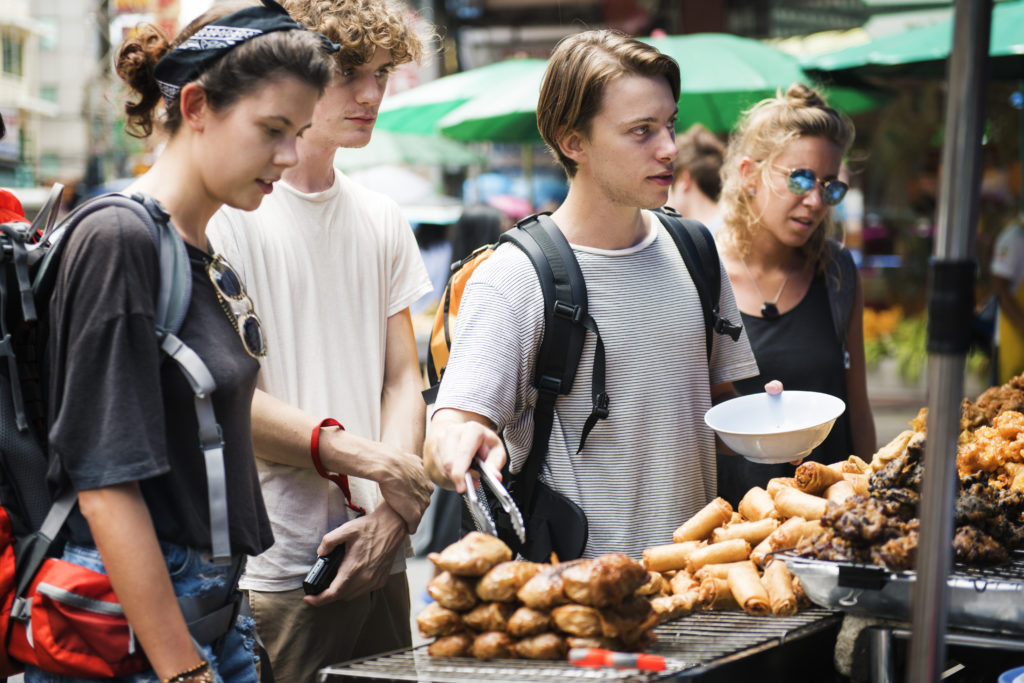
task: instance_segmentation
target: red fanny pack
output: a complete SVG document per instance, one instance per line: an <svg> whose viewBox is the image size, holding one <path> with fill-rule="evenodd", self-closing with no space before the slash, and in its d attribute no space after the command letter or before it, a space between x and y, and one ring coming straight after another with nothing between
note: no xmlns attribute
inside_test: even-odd
<svg viewBox="0 0 1024 683"><path fill-rule="evenodd" d="M0 506L0 598L2 605L0 616L0 633L6 634L7 645L0 654L0 676L9 676L22 672L25 663L59 675L86 678L106 678L132 674L146 669L148 665L118 602L107 575L60 559L49 558L44 561L29 588L21 599L15 600L15 569L14 536L7 512Z"/></svg>

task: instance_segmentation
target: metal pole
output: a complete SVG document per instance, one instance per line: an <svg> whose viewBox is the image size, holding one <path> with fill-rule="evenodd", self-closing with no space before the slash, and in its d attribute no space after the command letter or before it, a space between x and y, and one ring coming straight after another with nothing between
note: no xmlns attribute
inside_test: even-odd
<svg viewBox="0 0 1024 683"><path fill-rule="evenodd" d="M945 657L945 635L948 613L947 582L951 564L951 545L953 525L953 500L957 484L955 459L959 426L959 406L963 391L964 363L970 340L968 321L974 306L975 261L973 247L980 174L980 151L991 20L992 0L956 0L953 43L948 63L948 84L937 234L929 290L928 431L919 515L921 523L916 582L911 596L912 635L907 664L908 680L913 683L932 683L941 679Z"/></svg>

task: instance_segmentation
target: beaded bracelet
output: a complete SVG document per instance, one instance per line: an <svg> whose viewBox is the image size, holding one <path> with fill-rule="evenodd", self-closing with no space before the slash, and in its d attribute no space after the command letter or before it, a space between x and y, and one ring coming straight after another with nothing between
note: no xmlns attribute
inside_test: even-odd
<svg viewBox="0 0 1024 683"><path fill-rule="evenodd" d="M165 680L163 683L215 683L215 677L208 661L203 660L197 665L187 670L181 672Z"/></svg>

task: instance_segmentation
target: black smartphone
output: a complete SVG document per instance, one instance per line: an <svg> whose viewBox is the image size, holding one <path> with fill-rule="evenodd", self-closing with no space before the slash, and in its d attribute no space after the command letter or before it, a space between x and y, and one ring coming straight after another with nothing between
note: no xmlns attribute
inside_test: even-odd
<svg viewBox="0 0 1024 683"><path fill-rule="evenodd" d="M345 555L345 544L337 545L327 556L319 556L307 574L303 582L303 589L306 595L316 595L327 589L336 576Z"/></svg>

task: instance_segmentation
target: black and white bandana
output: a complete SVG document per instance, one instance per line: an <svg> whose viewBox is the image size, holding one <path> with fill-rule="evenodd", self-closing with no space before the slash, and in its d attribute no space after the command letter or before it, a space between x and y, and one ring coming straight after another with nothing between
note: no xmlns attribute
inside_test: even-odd
<svg viewBox="0 0 1024 683"><path fill-rule="evenodd" d="M263 5L248 7L227 15L201 28L180 45L163 56L156 65L154 73L165 102L170 106L184 85L194 80L212 63L243 42L257 36L281 30L307 30L304 26L292 19L284 8L274 0L262 0ZM320 35L327 52L337 52L339 47L324 36Z"/></svg>

